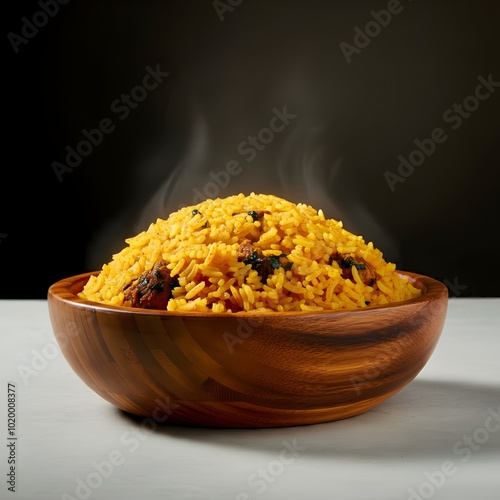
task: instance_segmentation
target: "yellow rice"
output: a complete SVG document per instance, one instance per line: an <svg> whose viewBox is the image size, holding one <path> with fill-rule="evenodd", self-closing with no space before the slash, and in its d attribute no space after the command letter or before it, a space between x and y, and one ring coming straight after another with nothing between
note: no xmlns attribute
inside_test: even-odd
<svg viewBox="0 0 500 500"><path fill-rule="evenodd" d="M397 273L395 264L384 260L382 252L359 236L344 229L341 221L325 218L323 212L305 204L296 204L273 195L251 193L247 196L242 193L225 198L209 199L196 205L185 207L173 213L166 219L157 219L146 231L125 240L127 246L113 256L111 261L103 266L99 274L91 277L80 294L82 298L107 304L122 305L124 301L123 287L154 266L159 259L166 261L172 275L178 279L179 286L174 288L167 307L168 311L229 312L247 311L266 312L338 310L361 308L408 300L419 295L420 291ZM248 241L265 256L285 254L289 265L278 268L264 280L250 264L238 261L238 250L241 244ZM342 277L342 269L330 256L341 253L353 255L376 272L376 281L371 285L363 283L356 267L352 266L352 279ZM253 211L269 211L256 221L248 212Z"/></svg>

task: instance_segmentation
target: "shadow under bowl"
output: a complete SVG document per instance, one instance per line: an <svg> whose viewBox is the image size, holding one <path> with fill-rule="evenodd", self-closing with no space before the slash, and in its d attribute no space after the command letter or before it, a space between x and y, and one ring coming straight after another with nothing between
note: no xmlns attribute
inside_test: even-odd
<svg viewBox="0 0 500 500"><path fill-rule="evenodd" d="M444 284L430 277L401 271L423 294L409 301L356 310L254 314L250 313L180 313L104 305L79 298L78 294L93 273L82 274L56 282L48 289L48 307L55 336L65 358L77 375L94 391L111 404L129 413L168 423L209 427L247 428L280 427L320 423L351 417L375 407L405 387L424 367L439 340L447 312L448 292Z"/></svg>

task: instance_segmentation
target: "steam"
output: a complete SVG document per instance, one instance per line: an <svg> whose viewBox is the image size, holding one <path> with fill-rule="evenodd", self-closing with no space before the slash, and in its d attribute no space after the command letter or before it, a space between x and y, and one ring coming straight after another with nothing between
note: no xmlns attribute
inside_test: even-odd
<svg viewBox="0 0 500 500"><path fill-rule="evenodd" d="M200 113L194 116L185 154L185 158L172 168L164 163L166 154L160 146L161 153L157 156L157 168L169 169L170 172L160 187L147 202L134 223L134 234L145 229L158 218L167 218L169 214L179 209L180 206L192 204L189 198L189 194L198 179L208 179L208 173L206 159L209 153L209 134L207 125Z"/></svg>
<svg viewBox="0 0 500 500"><path fill-rule="evenodd" d="M359 197L356 175L345 160L339 156L333 156L339 148L332 144L332 139L328 136L327 127L311 124L306 124L295 129L288 138L284 148L278 165L281 185L279 190L284 197L296 203L303 202L323 211L326 218L332 218L343 222L344 228L353 233L363 236L366 242L372 241L384 254L387 259L397 263L400 255L398 245L388 229L383 226Z"/></svg>
<svg viewBox="0 0 500 500"><path fill-rule="evenodd" d="M359 184L355 170L348 159L341 156L342 147L334 142L331 136L332 127L316 118L308 118L297 109L290 108L297 116L255 156L243 155L239 146L249 135L255 135L261 125L266 127L275 109L283 109L284 104L269 105L268 115L249 117L251 124L243 120L235 124L233 134L224 133L224 118L208 121L198 106L181 115L178 124L187 124L186 141L181 144L180 161L172 156L168 143L160 143L154 152L144 157L137 171L138 192L133 211L122 214L106 226L89 246L89 270L97 269L124 246L124 239L144 230L158 218L165 218L182 206L195 205L205 198L225 197L235 194L252 192L276 195L296 203L304 203L323 210L326 217L342 221L346 229L363 237L382 250L386 259L397 263L399 256L398 248L391 234L376 218L360 197ZM156 189L151 189L151 179L164 177ZM238 166L228 171L228 165Z"/></svg>
<svg viewBox="0 0 500 500"><path fill-rule="evenodd" d="M174 168L143 209L135 224L136 232L144 229L158 217L166 217L181 206L194 205L201 200L200 192L204 195L214 193L218 197L225 197L242 192L247 195L251 192L273 194L297 203L305 203L323 211L326 217L342 221L346 229L356 234L363 235L366 241L372 241L391 260L397 260L399 253L394 239L358 197L355 180L349 173L347 162L338 156L331 157L335 149L323 126L306 122L298 123L284 132L284 140L279 144L269 144L269 151L263 152L262 157L251 163L246 163L244 158L238 156L236 143L232 154L228 154L227 161L238 161L242 172L232 177L226 186L220 185L213 191L215 173L223 171L225 162L210 164L209 131L206 123L199 114L194 121L185 159ZM212 191L204 189L210 183Z"/></svg>

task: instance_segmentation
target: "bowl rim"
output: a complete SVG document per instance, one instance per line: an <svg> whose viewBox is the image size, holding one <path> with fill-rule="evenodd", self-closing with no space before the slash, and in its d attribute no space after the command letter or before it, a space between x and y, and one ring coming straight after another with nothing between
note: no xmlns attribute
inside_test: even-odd
<svg viewBox="0 0 500 500"><path fill-rule="evenodd" d="M120 306L100 303L81 298L77 294L92 275L97 275L101 271L92 271L64 278L54 283L48 288L47 295L48 300L56 300L83 309L90 309L96 312L122 314L135 314L139 315L172 317L217 318L226 318L230 317L241 318L301 317L337 314L368 314L374 311L415 305L421 303L425 303L449 297L448 290L444 283L430 276L402 270L395 270L400 276L408 278L411 284L423 291L420 295L408 300L356 309L345 309L314 311L287 311L283 312L241 311L233 313L222 312L172 311L156 309L145 309L126 306ZM76 293L74 289L80 282L82 285Z"/></svg>

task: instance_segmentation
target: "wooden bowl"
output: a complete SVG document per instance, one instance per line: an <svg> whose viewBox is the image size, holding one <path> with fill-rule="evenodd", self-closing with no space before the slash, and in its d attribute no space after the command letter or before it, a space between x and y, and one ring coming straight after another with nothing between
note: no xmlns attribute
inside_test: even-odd
<svg viewBox="0 0 500 500"><path fill-rule="evenodd" d="M102 305L76 297L92 273L71 277L53 284L48 290L48 304L53 330L65 358L79 377L100 396L122 410L160 422L211 427L280 427L319 423L351 417L375 407L402 389L422 370L437 344L446 317L448 294L446 286L433 278L401 271L423 292L418 298L390 305L346 311L298 312L258 314L240 313L178 313Z"/></svg>

